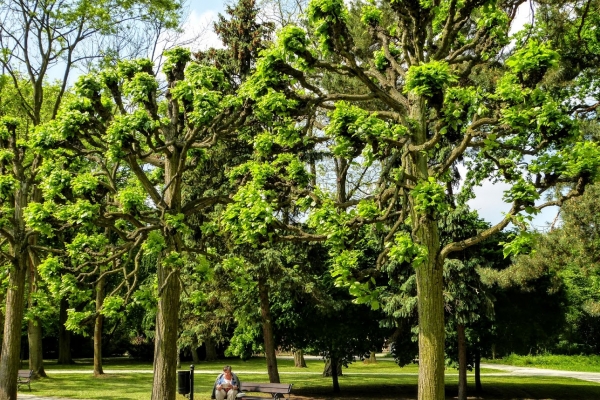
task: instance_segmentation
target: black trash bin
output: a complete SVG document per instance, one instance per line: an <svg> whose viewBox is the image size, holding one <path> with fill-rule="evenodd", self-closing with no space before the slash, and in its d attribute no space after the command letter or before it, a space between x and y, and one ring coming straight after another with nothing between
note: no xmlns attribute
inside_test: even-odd
<svg viewBox="0 0 600 400"><path fill-rule="evenodd" d="M177 372L178 384L178 393L184 395L189 394L190 392L190 378L191 372L189 371L179 371Z"/></svg>

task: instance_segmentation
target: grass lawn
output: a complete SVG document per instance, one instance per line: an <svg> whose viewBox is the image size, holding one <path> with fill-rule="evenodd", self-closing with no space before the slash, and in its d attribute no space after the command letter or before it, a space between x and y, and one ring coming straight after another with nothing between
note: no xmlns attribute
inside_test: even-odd
<svg viewBox="0 0 600 400"><path fill-rule="evenodd" d="M588 356L580 355L569 356L565 355L531 355L521 356L512 354L503 358L492 360L484 360L485 363L493 363L517 366L563 370L568 371L591 372L600 372L600 356L596 355L592 355Z"/></svg>
<svg viewBox="0 0 600 400"><path fill-rule="evenodd" d="M345 376L340 377L341 395L332 396L332 379L320 376L324 365L322 360L307 360L308 368L302 369L294 368L292 360L280 359L278 363L282 383L294 383L292 399L326 399L367 400L375 398L382 399L416 399L417 383L417 365L400 368L392 361L383 359L374 364L355 363L343 371ZM93 367L91 360L80 360L73 366L59 366L50 362L45 363L49 378L32 382L31 394L76 399L102 399L146 400L150 398L152 382L151 364L121 359L107 359L104 365L106 371L116 371L95 379L92 374ZM600 399L600 385L571 379L534 377L482 376L485 393L480 397L469 397L488 400L511 399L536 399L585 400ZM242 381L268 382L264 358L255 358L246 362L235 359L200 363L196 365L194 400L209 400L215 376L225 364L230 364ZM447 399L455 398L457 391L457 371L451 368L446 375ZM469 375L470 393L474 393L473 378ZM187 369L190 365L183 362L182 369ZM20 393L29 394L28 389L22 389ZM178 396L177 400L185 400L184 396ZM62 372L66 369L79 372ZM483 374L494 370L482 370Z"/></svg>

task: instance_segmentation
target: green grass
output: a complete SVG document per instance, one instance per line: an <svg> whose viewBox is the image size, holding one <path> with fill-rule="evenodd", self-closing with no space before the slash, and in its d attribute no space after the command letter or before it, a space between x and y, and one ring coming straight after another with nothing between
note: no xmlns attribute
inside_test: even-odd
<svg viewBox="0 0 600 400"><path fill-rule="evenodd" d="M485 360L485 363L492 363L526 367L552 369L569 371L588 372L600 372L600 356L594 355L587 356L579 355L572 356L562 355L534 355L521 356L513 354L503 358L492 360Z"/></svg>
<svg viewBox="0 0 600 400"><path fill-rule="evenodd" d="M400 368L391 360L380 360L375 364L354 363L344 370L344 376L340 377L341 395L332 396L332 378L322 378L321 373L324 365L322 360L308 359L306 369L295 368L291 359L278 359L278 365L282 382L294 384L293 398L338 400L343 399L353 400L388 399L416 399L418 366L414 365ZM45 363L49 378L32 382L31 394L74 399L98 399L147 400L150 396L152 384L152 365L123 359L107 359L104 363L105 370L121 371L96 378L92 376L93 365L91 360L80 360L73 366L60 366L50 362ZM572 379L534 377L482 376L485 392L479 399L491 400L506 399L586 399L600 399L600 385ZM246 362L237 359L223 360L216 362L202 362L196 365L194 400L209 400L216 373L226 364L230 365L243 381L267 382L266 366L263 358L254 358ZM447 399L455 398L457 390L457 371L451 368L446 375ZM65 369L75 370L81 373L60 372ZM189 363L183 363L182 369L188 369ZM20 393L29 394L28 389L22 389ZM473 385L472 374L469 378L469 385ZM184 396L178 396L177 400L185 400ZM495 370L483 370L482 373L491 372ZM124 370L143 371L137 373ZM471 387L470 394L475 390Z"/></svg>

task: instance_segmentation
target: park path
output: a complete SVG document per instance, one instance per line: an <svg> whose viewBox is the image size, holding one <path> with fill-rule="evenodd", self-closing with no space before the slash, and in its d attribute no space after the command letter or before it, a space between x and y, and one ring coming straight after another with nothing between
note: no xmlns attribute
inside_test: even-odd
<svg viewBox="0 0 600 400"><path fill-rule="evenodd" d="M600 383L600 373L586 372L578 372L513 366L496 364L481 364L482 368L499 370L499 372L482 373L482 376L527 376L562 377L578 379L591 382ZM144 369L117 369L103 371L108 374L136 373L147 374L152 374L154 370ZM29 400L76 400L52 397L42 397L19 392L18 399ZM55 374L90 374L92 371L78 370L51 370L50 373ZM210 374L215 375L221 372L220 370L194 370L195 374ZM264 374L263 372L236 370L237 374ZM306 372L280 372L280 375L306 374ZM387 373L384 375L416 375L416 373ZM380 373L351 373L348 375L368 375L375 374L380 375ZM322 375L318 371L314 375Z"/></svg>
<svg viewBox="0 0 600 400"><path fill-rule="evenodd" d="M481 364L482 368L501 370L503 373L490 373L482 374L482 376L486 375L490 376L497 375L531 376L560 377L564 377L600 383L600 373L588 372L581 372L558 370L523 367L518 367L509 365L491 364Z"/></svg>

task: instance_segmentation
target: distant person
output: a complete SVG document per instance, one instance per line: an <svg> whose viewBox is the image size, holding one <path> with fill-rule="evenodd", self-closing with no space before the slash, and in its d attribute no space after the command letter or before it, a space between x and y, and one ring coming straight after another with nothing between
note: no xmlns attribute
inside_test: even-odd
<svg viewBox="0 0 600 400"><path fill-rule="evenodd" d="M231 366L228 365L223 368L223 372L217 378L214 385L212 394L211 399L222 400L235 400L237 394L240 386L240 381L237 377L231 370Z"/></svg>

